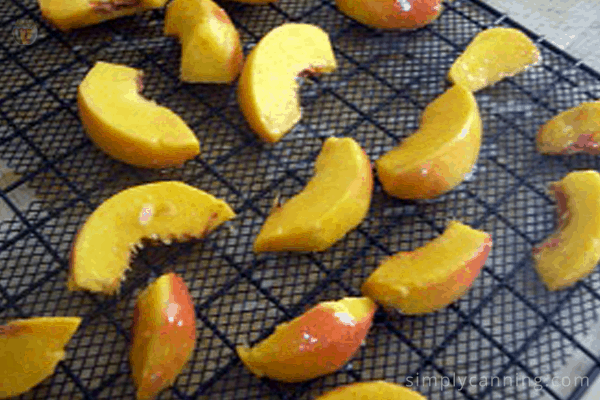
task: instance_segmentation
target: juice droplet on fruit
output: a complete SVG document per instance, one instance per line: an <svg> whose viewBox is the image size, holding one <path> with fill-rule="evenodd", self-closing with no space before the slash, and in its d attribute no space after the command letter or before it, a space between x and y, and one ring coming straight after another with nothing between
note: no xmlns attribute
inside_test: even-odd
<svg viewBox="0 0 600 400"><path fill-rule="evenodd" d="M355 321L353 317L347 312L336 312L334 315L339 321L345 325L353 326L355 325Z"/></svg>
<svg viewBox="0 0 600 400"><path fill-rule="evenodd" d="M409 0L397 0L397 3L400 7L403 12L409 12L412 8L412 6Z"/></svg>
<svg viewBox="0 0 600 400"><path fill-rule="evenodd" d="M154 213L154 209L153 205L149 204L144 206L143 206L139 216L139 223L142 225L147 225L151 219Z"/></svg>

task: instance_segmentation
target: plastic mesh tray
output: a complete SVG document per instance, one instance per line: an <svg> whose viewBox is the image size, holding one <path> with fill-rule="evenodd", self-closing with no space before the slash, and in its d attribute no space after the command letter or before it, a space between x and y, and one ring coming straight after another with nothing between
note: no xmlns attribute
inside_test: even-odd
<svg viewBox="0 0 600 400"><path fill-rule="evenodd" d="M129 373L128 346L133 307L137 292L166 270L174 270L184 277L196 303L198 342L194 357L172 388L163 392L159 399L221 398L226 399L309 399L333 387L351 382L380 379L409 384L431 399L578 399L588 382L571 380L570 386L554 386L547 378L577 375L593 381L600 367L599 350L594 341L600 300L600 274L596 272L572 288L552 294L545 290L532 268L531 247L554 230L554 203L546 192L547 184L578 168L599 168L600 158L584 155L567 157L541 156L535 151L534 140L538 127L557 112L600 96L600 75L478 0L457 0L447 5L440 19L424 29L411 32L381 32L368 29L338 13L332 0L282 0L264 7L222 2L240 31L246 53L267 31L288 20L318 24L330 34L339 65L337 72L311 80L302 87L303 118L296 128L275 145L262 145L247 127L235 100L235 86L182 84L178 81L179 43L162 35L163 9L63 34L43 22L35 0L3 0L0 4L0 161L3 174L0 183L0 320L41 315L80 315L84 319L56 373L22 397L28 399L133 399L135 391ZM331 135L354 137L374 160L415 130L424 107L448 87L445 77L450 66L474 35L491 25L522 28L541 48L543 64L476 94L484 125L484 141L475 172L457 189L433 201L398 201L385 196L377 182L370 211L363 224L326 252L310 254L252 254L251 245L276 195L285 199L300 191L310 176L323 139ZM494 245L483 272L467 295L443 311L421 317L408 317L379 311L364 347L342 371L304 384L286 385L253 377L235 356L234 345L245 342L254 343L270 334L278 323L292 318L318 302L358 294L361 283L384 257L401 250L410 250L441 234L451 218L493 234ZM135 184L177 178L227 200L239 215L229 226L213 233L208 240L146 249L138 256L118 298L66 291L69 250L76 230L104 199ZM97 59L144 69L146 96L178 112L197 133L203 153L180 169L157 171L140 170L112 160L90 144L77 117L76 87ZM30 45L21 45L13 38L13 26L22 19L35 22L38 38ZM480 385L485 377L513 378L512 384ZM474 385L445 385L455 376L473 378ZM533 378L546 379L537 386Z"/></svg>

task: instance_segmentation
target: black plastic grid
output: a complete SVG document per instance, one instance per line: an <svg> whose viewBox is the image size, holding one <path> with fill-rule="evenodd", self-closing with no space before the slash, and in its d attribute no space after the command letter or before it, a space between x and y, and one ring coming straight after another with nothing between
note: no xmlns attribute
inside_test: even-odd
<svg viewBox="0 0 600 400"><path fill-rule="evenodd" d="M280 1L262 7L223 1L222 5L239 29L246 53L267 31L288 20L317 24L330 34L339 66L337 72L312 79L302 89L303 119L276 145L263 145L252 134L237 107L234 85L188 85L177 81L179 46L174 39L162 37L163 9L62 34L44 21L34 0L11 0L0 3L0 166L4 172L0 184L0 320L39 315L79 315L85 318L55 373L22 398L118 399L135 397L127 357L132 310L137 292L164 271L174 270L184 276L196 304L199 340L194 356L173 387L162 394L159 399L225 398L230 399L308 399L336 386L357 381L381 379L407 384L427 375L430 384L412 385L431 399L579 399L588 386L558 388L543 384L541 390L524 385L440 387L442 379L454 376L532 378L561 373L574 360L586 368L578 374L592 382L600 369L600 358L586 338L597 327L600 296L600 274L596 272L572 288L558 293L547 292L532 269L531 248L554 229L554 205L546 190L547 184L576 169L600 167L597 156L548 157L537 154L533 142L538 127L555 113L600 96L600 75L479 0L456 0L447 4L442 16L429 26L413 32L382 32L361 26L337 11L332 0ZM276 195L288 198L300 190L309 178L323 139L331 135L354 137L374 160L416 129L423 107L447 88L447 69L476 33L493 26L511 26L523 30L540 46L543 64L476 94L484 125L483 146L474 174L455 190L435 200L415 202L389 199L376 181L371 210L363 223L325 253L253 255L251 245ZM278 323L292 318L319 301L359 294L360 284L384 257L401 250L411 250L443 232L446 222L455 218L492 234L495 242L486 266L468 294L446 309L423 317L407 317L379 309L364 347L343 370L321 379L292 386L255 378L242 365L234 351L235 344L255 343L270 334ZM69 249L76 230L96 206L115 193L135 184L177 178L227 200L239 216L207 240L145 249L138 256L118 298L66 291ZM115 162L91 145L78 121L75 97L77 85L96 60L122 63L145 70L145 96L173 109L194 129L202 144L203 153L180 170L146 171ZM35 22L39 33L35 43L24 47L12 38L13 25L22 18ZM35 200L23 203L24 191Z"/></svg>

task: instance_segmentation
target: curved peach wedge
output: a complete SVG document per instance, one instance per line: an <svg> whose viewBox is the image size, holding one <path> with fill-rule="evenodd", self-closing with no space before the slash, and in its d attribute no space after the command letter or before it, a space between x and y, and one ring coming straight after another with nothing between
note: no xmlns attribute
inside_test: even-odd
<svg viewBox="0 0 600 400"><path fill-rule="evenodd" d="M168 273L160 277L149 286L138 296L134 312L130 358L131 372L137 388L137 400L153 399L164 389L172 385L179 374L191 357L195 348L196 334L196 320L194 306L191 296L183 279L174 273Z"/></svg>
<svg viewBox="0 0 600 400"><path fill-rule="evenodd" d="M558 224L556 231L541 244L533 249L536 270L544 283L549 290L559 290L570 286L590 274L600 260L600 174L593 170L571 172L559 181L550 184L550 190L557 202Z"/></svg>
<svg viewBox="0 0 600 400"><path fill-rule="evenodd" d="M36 317L12 321L5 325L0 327L0 399L10 398L26 392L53 374L59 361L63 360L65 356L65 347L78 328L82 319L78 317Z"/></svg>
<svg viewBox="0 0 600 400"><path fill-rule="evenodd" d="M381 381L359 382L350 384L336 388L318 397L314 400L357 400L361 399L378 400L426 400L426 398L417 392L400 385L380 380Z"/></svg>
<svg viewBox="0 0 600 400"><path fill-rule="evenodd" d="M268 32L252 50L244 64L239 81L237 94L240 108L253 131L263 140L270 143L279 141L301 118L301 111L298 98L298 84L295 78L304 73L324 73L334 71L337 65L330 41L326 32L314 25L297 23L285 23Z"/></svg>
<svg viewBox="0 0 600 400"><path fill-rule="evenodd" d="M368 298L344 298L338 301L322 302L291 321L277 326L274 333L251 349L240 345L235 349L245 366L258 377L265 377L284 382L300 382L316 378L337 371L355 354L369 331L377 305Z"/></svg>
<svg viewBox="0 0 600 400"><path fill-rule="evenodd" d="M118 291L125 272L129 267L131 253L142 247L141 242L145 237L169 243L173 240L183 240L196 237L201 239L224 222L233 218L235 214L228 204L203 191L178 181L162 181L133 187L119 192L102 203L88 218L76 236L71 253L71 265L68 284L70 290L84 290L113 294Z"/></svg>
<svg viewBox="0 0 600 400"><path fill-rule="evenodd" d="M164 33L169 36L174 36L178 38L182 47L180 71L180 79L185 82L198 83L232 83L240 73L243 63L243 54L239 34L228 15L224 10L211 0L175 0L168 5L166 11Z"/></svg>
<svg viewBox="0 0 600 400"><path fill-rule="evenodd" d="M492 85L507 77L515 76L541 60L541 53L532 41L523 33L517 29L497 27L488 29L478 33L461 55L457 59L450 68L449 75L450 81L463 86L471 91L475 92Z"/></svg>
<svg viewBox="0 0 600 400"><path fill-rule="evenodd" d="M392 196L402 199L431 199L447 192L459 185L472 169L477 160L481 144L482 125L477 104L473 94L460 86L455 85L437 98L427 106L422 116L419 130L407 138L402 143L379 158L376 162L378 176L385 192Z"/></svg>
<svg viewBox="0 0 600 400"><path fill-rule="evenodd" d="M315 173L304 189L281 206L275 208L267 218L254 243L254 252L275 251L324 251L361 223L369 210L373 186L373 178L369 159L357 142L350 138L337 138L331 137L326 140L315 162Z"/></svg>
<svg viewBox="0 0 600 400"><path fill-rule="evenodd" d="M594 102L586 102L581 104L576 107L564 111L548 121L540 129L536 139L538 152L545 154L563 154L586 153L594 155L600 154L600 101Z"/></svg>
<svg viewBox="0 0 600 400"><path fill-rule="evenodd" d="M367 26L380 29L414 29L422 27L430 23L439 17L442 10L442 0L382 0L378 1L368 0L336 0L337 8L343 13L355 20Z"/></svg>
<svg viewBox="0 0 600 400"><path fill-rule="evenodd" d="M492 238L488 233L474 229L457 221L450 221L444 233L420 248L409 252L399 252L385 260L368 278L361 287L361 292L384 306L395 308L407 315L417 315L437 311L457 300L467 292L478 275L486 261L492 246Z"/></svg>
<svg viewBox="0 0 600 400"><path fill-rule="evenodd" d="M80 118L89 137L99 148L113 158L132 165L147 168L160 168L178 166L200 153L199 142L194 133L179 116L172 111L140 95L142 72L125 66L98 61L79 85L77 98Z"/></svg>

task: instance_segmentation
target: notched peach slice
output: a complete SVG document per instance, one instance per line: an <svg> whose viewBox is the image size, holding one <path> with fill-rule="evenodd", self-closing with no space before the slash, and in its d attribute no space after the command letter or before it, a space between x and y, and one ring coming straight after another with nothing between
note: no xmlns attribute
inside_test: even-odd
<svg viewBox="0 0 600 400"><path fill-rule="evenodd" d="M420 129L377 160L376 165L378 176L385 192L392 196L403 199L431 199L449 191L459 185L472 170L478 158L481 142L482 125L477 104L473 94L460 86L455 85L437 98L427 106L422 116Z"/></svg>
<svg viewBox="0 0 600 400"><path fill-rule="evenodd" d="M235 214L228 204L203 191L178 181L165 181L137 186L119 192L102 203L88 218L76 236L71 253L71 267L68 284L70 290L85 290L113 294L117 292L129 266L131 254L142 247L142 239L146 238L163 241L167 244L174 240L184 240L192 238L202 238L224 222L233 218Z"/></svg>
<svg viewBox="0 0 600 400"><path fill-rule="evenodd" d="M384 306L397 309L408 315L415 315L433 312L444 308L464 295L469 289L485 263L492 247L492 238L488 233L474 229L457 221L450 221L444 233L420 248L409 252L400 252L385 260L368 278L363 284L361 290L364 295L373 299Z"/></svg>
<svg viewBox="0 0 600 400"><path fill-rule="evenodd" d="M485 30L477 35L453 64L449 72L449 78L453 83L461 85L474 92L494 84L507 77L515 76L541 60L541 53L532 41L522 32L513 28L503 28L499 27Z"/></svg>
<svg viewBox="0 0 600 400"><path fill-rule="evenodd" d="M381 381L359 382L339 387L326 393L315 399L316 400L393 400L428 400L423 396L417 392L400 385L380 380Z"/></svg>
<svg viewBox="0 0 600 400"><path fill-rule="evenodd" d="M135 166L150 168L160 168L178 166L197 155L200 151L199 142L194 133L180 117L171 110L143 97L139 94L141 87L142 71L128 67L104 62L97 62L79 85L77 98L80 118L89 137L99 148L113 158Z"/></svg>
<svg viewBox="0 0 600 400"><path fill-rule="evenodd" d="M297 23L286 23L275 28L265 35L252 50L244 64L238 84L238 100L241 110L253 131L265 142L277 142L300 120L301 116L298 94L299 83L295 79L304 72L314 73L326 73L335 70L337 65L330 41L326 32L314 25Z"/></svg>
<svg viewBox="0 0 600 400"><path fill-rule="evenodd" d="M558 224L555 232L551 235L540 245L533 249L536 270L544 283L549 290L558 290L566 288L589 275L600 260L600 174L592 170L570 172L561 181L550 183L550 191L554 196L557 202Z"/></svg>
<svg viewBox="0 0 600 400"><path fill-rule="evenodd" d="M277 326L274 333L254 347L238 346L236 349L239 356L247 368L258 377L265 377L284 382L301 382L332 373L343 367L359 348L370 328L376 306L369 298L345 298L338 301L322 302L295 319Z"/></svg>
<svg viewBox="0 0 600 400"><path fill-rule="evenodd" d="M377 1L369 0L336 0L337 8L342 12L351 18L367 26L380 29L414 29L422 27L430 23L439 17L442 10L442 0L381 0Z"/></svg>
<svg viewBox="0 0 600 400"><path fill-rule="evenodd" d="M27 319L14 320L0 327L0 399L10 398L26 392L53 374L59 361L63 360L65 356L65 347L78 328L82 319L78 317L36 317Z"/></svg>
<svg viewBox="0 0 600 400"><path fill-rule="evenodd" d="M266 220L254 243L254 252L275 251L323 251L331 246L359 224L365 217L370 206L373 184L373 178L369 159L357 142L350 138L337 138L331 137L325 141L315 163L315 174L302 191L280 206L276 206Z"/></svg>
<svg viewBox="0 0 600 400"><path fill-rule="evenodd" d="M600 101L594 102L586 102L568 110L564 111L548 121L540 129L537 136L537 150L543 154L560 154L565 155L577 153L587 153L592 155L596 155L600 154Z"/></svg>

